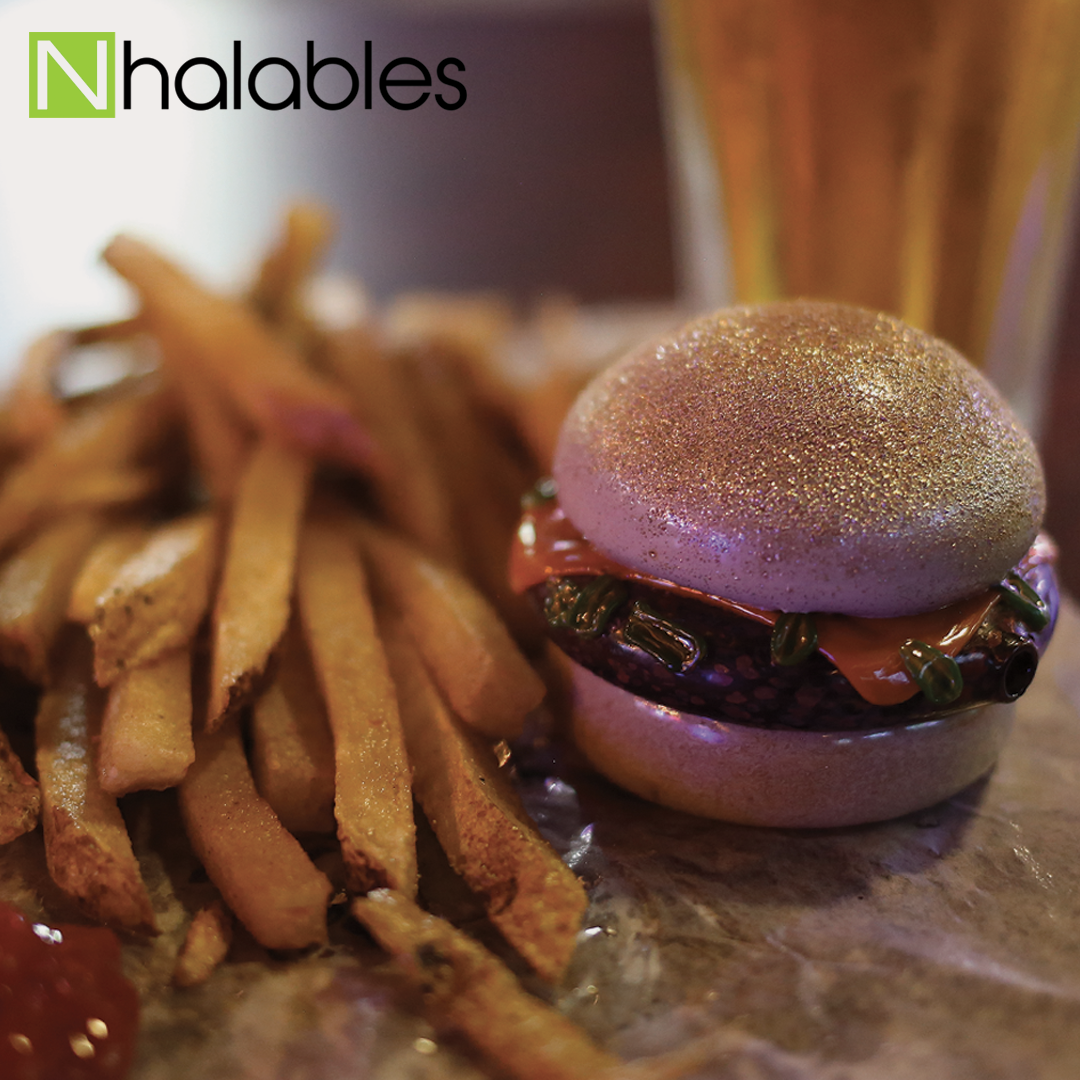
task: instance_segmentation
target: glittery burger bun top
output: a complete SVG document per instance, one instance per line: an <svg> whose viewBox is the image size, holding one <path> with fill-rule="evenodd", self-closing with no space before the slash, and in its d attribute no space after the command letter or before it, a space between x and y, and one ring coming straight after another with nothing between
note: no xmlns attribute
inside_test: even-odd
<svg viewBox="0 0 1080 1080"><path fill-rule="evenodd" d="M934 610L997 582L1018 562L1035 537L1044 510L1044 481L1033 442L995 389L952 347L893 318L845 305L798 301L720 311L624 358L595 379L575 403L563 427L553 465L560 501L569 518L598 549L633 569L763 608L883 617Z"/></svg>

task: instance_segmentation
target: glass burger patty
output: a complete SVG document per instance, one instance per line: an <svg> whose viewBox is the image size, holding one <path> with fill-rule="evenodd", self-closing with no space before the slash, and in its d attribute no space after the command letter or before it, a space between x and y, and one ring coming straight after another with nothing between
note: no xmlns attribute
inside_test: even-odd
<svg viewBox="0 0 1080 1080"><path fill-rule="evenodd" d="M1053 629L1058 602L1052 567L1048 562L1030 562L1020 568L1019 577L1039 594L1050 618L1037 630L1006 602L996 602L954 661L961 679L960 693L949 702L934 701L924 692L896 705L878 705L864 699L828 658L815 650L795 665L775 663L773 653L774 628L656 585L606 576L553 576L529 590L545 615L553 641L575 662L638 696L681 711L738 724L820 731L869 730L934 718L992 702L1016 700L1028 688Z"/></svg>
<svg viewBox="0 0 1080 1080"><path fill-rule="evenodd" d="M1016 700L1028 687L1052 633L1058 605L1054 544L1042 534L998 586L936 611L897 619L865 619L827 614L805 615L768 611L641 573L606 556L576 530L559 505L553 481L545 479L527 498L511 561L513 587L531 595L547 621L550 637L572 660L611 683L647 700L695 715L758 727L823 731L871 730L936 718L988 704Z"/></svg>

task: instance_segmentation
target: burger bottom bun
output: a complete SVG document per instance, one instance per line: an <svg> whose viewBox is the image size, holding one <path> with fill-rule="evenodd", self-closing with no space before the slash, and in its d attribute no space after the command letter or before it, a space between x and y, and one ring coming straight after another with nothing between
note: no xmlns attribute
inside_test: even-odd
<svg viewBox="0 0 1080 1080"><path fill-rule="evenodd" d="M929 721L874 731L824 733L753 728L680 712L636 696L604 680L573 663L573 735L578 746L596 770L619 785L650 801L697 815L745 825L812 828L844 826L888 819L935 804L957 792L991 770L1012 726L1012 705L996 704Z"/></svg>

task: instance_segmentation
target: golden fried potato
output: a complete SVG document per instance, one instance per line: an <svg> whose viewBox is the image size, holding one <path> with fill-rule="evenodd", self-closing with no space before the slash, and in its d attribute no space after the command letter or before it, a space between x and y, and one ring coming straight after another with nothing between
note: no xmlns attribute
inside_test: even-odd
<svg viewBox="0 0 1080 1080"><path fill-rule="evenodd" d="M336 767L335 810L349 890L358 893L387 884L412 897L417 893L417 868L411 782L395 692L376 627L363 568L355 543L335 518L315 518L304 524L298 571L298 604L304 630L333 729Z"/></svg>
<svg viewBox="0 0 1080 1080"><path fill-rule="evenodd" d="M99 783L104 791L116 797L139 790L164 790L180 784L195 756L192 732L191 657L188 646L159 656L148 664L125 671L111 686L103 718L98 756Z"/></svg>
<svg viewBox="0 0 1080 1080"><path fill-rule="evenodd" d="M238 486L227 537L223 566L212 618L212 658L208 723L215 728L226 714L251 698L260 688L270 655L287 626L295 573L297 543L311 479L311 459L273 440L263 439L253 451Z"/></svg>
<svg viewBox="0 0 1080 1080"><path fill-rule="evenodd" d="M327 876L316 868L295 838L287 831L257 791L244 752L237 717L231 716L215 731L195 731L196 759L179 787L181 812L192 847L229 907L259 942L268 948L295 949L327 941L326 912L333 888Z"/></svg>
<svg viewBox="0 0 1080 1080"><path fill-rule="evenodd" d="M72 585L82 563L103 527L103 520L96 515L74 514L48 525L0 567L0 662L19 669L32 681L42 685L48 681L48 662L53 643L65 619Z"/></svg>
<svg viewBox="0 0 1080 1080"><path fill-rule="evenodd" d="M243 417L265 436L276 439L312 455L366 471L376 464L375 444L353 414L351 403L343 391L305 366L301 356L274 334L242 303L210 292L146 244L120 235L104 251L104 259L139 291L148 323L165 345L165 356L182 356L197 367L203 379L215 385Z"/></svg>
<svg viewBox="0 0 1080 1080"><path fill-rule="evenodd" d="M78 497L81 480L138 466L147 456L164 447L173 433L174 408L169 398L151 384L143 382L129 392L87 405L30 454L9 469L0 485L0 548L71 506L72 496ZM105 502L116 502L116 491L104 491Z"/></svg>
<svg viewBox="0 0 1080 1080"><path fill-rule="evenodd" d="M17 447L26 450L45 442L65 421L65 411L54 390L53 381L56 370L61 360L74 344L74 337L69 331L52 331L35 340L27 349L7 396L6 404L11 416L10 433Z"/></svg>
<svg viewBox="0 0 1080 1080"><path fill-rule="evenodd" d="M73 586L66 615L69 620L87 625L92 621L96 613L98 601L125 562L147 542L150 527L142 521L125 521L109 526L94 544L81 568Z"/></svg>
<svg viewBox="0 0 1080 1080"><path fill-rule="evenodd" d="M539 704L546 692L543 684L513 641L504 624L483 596L462 576L431 561L407 543L368 523L355 524L374 577L391 602L405 617L423 660L458 716L475 729L493 738L516 738L522 732L525 715Z"/></svg>
<svg viewBox="0 0 1080 1080"><path fill-rule="evenodd" d="M366 329L355 327L328 335L321 355L330 369L352 393L358 414L386 453L386 466L375 473L373 479L381 507L388 520L432 556L451 565L459 565L463 554L455 526L451 492L445 484L435 456L436 450L424 432L415 405L415 393L399 356L384 350Z"/></svg>
<svg viewBox="0 0 1080 1080"><path fill-rule="evenodd" d="M196 512L154 528L144 545L124 562L98 600L89 632L94 644L95 680L102 686L108 686L125 671L148 663L166 652L189 645L207 609L216 562L216 520L210 512Z"/></svg>
<svg viewBox="0 0 1080 1080"><path fill-rule="evenodd" d="M89 645L81 628L64 637L63 660L54 685L41 698L36 719L36 761L41 792L46 861L53 881L79 904L88 917L111 926L143 933L157 933L155 916L116 799L102 790L98 778L97 747L104 696L92 683Z"/></svg>
<svg viewBox="0 0 1080 1080"><path fill-rule="evenodd" d="M192 452L201 478L213 500L223 506L233 499L255 441L254 430L220 389L201 375L172 344L163 349L170 386L174 388L182 405L190 439Z"/></svg>
<svg viewBox="0 0 1080 1080"><path fill-rule="evenodd" d="M414 792L454 870L483 901L490 920L537 973L550 982L560 981L571 958L588 900L582 884L537 831L505 773L500 770L492 746L455 720L427 674L402 621L379 621L398 695L409 760L413 768Z"/></svg>
<svg viewBox="0 0 1080 1080"><path fill-rule="evenodd" d="M177 957L173 975L174 982L181 987L191 987L205 982L227 955L232 942L233 930L233 916L220 899L216 899L200 908L189 925L184 942Z"/></svg>
<svg viewBox="0 0 1080 1080"><path fill-rule="evenodd" d="M333 223L326 207L316 203L296 203L287 210L282 234L262 262L258 278L251 291L250 302L257 312L272 325L290 336L303 321L303 290L327 248L333 232Z"/></svg>
<svg viewBox="0 0 1080 1080"><path fill-rule="evenodd" d="M18 756L12 748L5 733L0 728L0 845L6 844L34 828L38 821L40 809L40 792L38 783L27 774Z"/></svg>
<svg viewBox="0 0 1080 1080"><path fill-rule="evenodd" d="M388 890L379 890L352 902L351 912L398 962L398 969L422 997L435 1022L457 1031L508 1076L523 1080L596 1080L619 1065L618 1059L594 1045L582 1030L555 1009L528 994L501 961L450 924L423 911L405 897Z"/></svg>
<svg viewBox="0 0 1080 1080"><path fill-rule="evenodd" d="M295 834L334 831L335 764L333 739L324 703L300 627L295 619L290 625L278 651L275 678L253 707L251 723L251 763L257 786L284 825Z"/></svg>

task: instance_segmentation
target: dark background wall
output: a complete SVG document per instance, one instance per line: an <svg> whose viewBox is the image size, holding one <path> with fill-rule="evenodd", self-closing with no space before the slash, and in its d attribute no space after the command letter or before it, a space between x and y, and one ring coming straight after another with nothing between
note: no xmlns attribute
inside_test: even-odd
<svg viewBox="0 0 1080 1080"><path fill-rule="evenodd" d="M342 56L362 57L365 40L372 40L375 69L398 55L418 58L433 71L440 59L451 55L465 62L466 105L449 112L429 100L413 111L395 111L376 98L373 110L297 114L290 136L304 142L307 157L320 166L319 187L332 184L331 201L341 209L342 238L336 258L359 273L378 296L414 287L499 288L523 299L550 288L568 292L585 301L671 298L675 290L668 191L649 14L645 3L538 6L364 8L352 21L333 16L335 36L323 47ZM324 92L330 100L336 91L328 68ZM363 212L350 219L349 206L362 198Z"/></svg>

